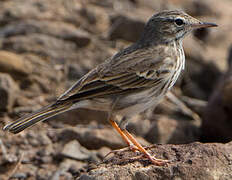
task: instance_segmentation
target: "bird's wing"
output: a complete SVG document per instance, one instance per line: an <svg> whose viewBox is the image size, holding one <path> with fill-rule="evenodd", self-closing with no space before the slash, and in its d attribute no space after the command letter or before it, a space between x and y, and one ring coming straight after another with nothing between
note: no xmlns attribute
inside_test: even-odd
<svg viewBox="0 0 232 180"><path fill-rule="evenodd" d="M166 57L157 56L153 57L152 52L149 53L149 51L145 53L144 50L138 50L129 54L114 57L101 64L91 71L84 76L75 84L58 99L58 101L75 100L77 101L90 98L97 98L110 95L116 95L140 91L144 89L152 87L162 82L166 78L170 75L169 67L165 68L163 65L164 61L171 62L170 57L167 53Z"/></svg>

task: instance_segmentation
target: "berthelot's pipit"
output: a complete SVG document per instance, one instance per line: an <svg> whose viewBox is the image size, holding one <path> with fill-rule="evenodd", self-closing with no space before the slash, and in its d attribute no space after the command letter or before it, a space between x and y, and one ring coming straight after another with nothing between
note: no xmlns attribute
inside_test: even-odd
<svg viewBox="0 0 232 180"><path fill-rule="evenodd" d="M128 119L132 116L158 104L161 99L174 84L180 73L184 68L185 62L185 57L182 45L182 41L185 36L194 29L199 28L213 27L217 24L202 22L181 11L173 10L175 11L164 11L154 15L150 18L146 25L143 33L138 41L132 45L124 49L95 68L81 78L69 89L53 103L37 111L19 119L3 128L13 133L18 133L30 126L38 122L72 109L81 108L85 108L109 112L109 120L112 125L118 132L126 142L132 150L136 150L142 153L153 163L157 165L163 165L167 163L167 160L158 159L153 156L138 143L126 129ZM115 122L116 115L120 115L122 118L119 125Z"/></svg>

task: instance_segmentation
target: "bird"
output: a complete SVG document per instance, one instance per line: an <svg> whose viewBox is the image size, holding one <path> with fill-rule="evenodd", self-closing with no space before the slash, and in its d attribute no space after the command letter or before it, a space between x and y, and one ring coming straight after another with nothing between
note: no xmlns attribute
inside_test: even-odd
<svg viewBox="0 0 232 180"><path fill-rule="evenodd" d="M159 104L159 103L165 95L173 86L185 66L185 57L182 42L184 38L188 34L194 29L201 28L216 27L217 25L213 23L203 22L195 18L180 10L164 10L153 15L146 23L143 32L138 40L133 44L120 51L97 66L84 75L65 92L52 103L28 115L24 116L13 122L5 126L3 130L16 134L40 121L43 121L56 115L73 109L84 108L108 112L108 120L122 138L128 145L131 150L138 151L154 165L162 166L170 162L169 160L159 159L149 153L126 129L128 123L131 117ZM119 123L115 118L121 116Z"/></svg>

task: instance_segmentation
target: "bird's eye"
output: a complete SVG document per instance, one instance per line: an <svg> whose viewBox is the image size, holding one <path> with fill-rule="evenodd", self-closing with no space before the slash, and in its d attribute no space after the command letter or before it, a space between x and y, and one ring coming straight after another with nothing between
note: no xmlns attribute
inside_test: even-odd
<svg viewBox="0 0 232 180"><path fill-rule="evenodd" d="M183 20L178 18L179 19L175 19L175 23L177 26L181 26L185 23L184 22Z"/></svg>

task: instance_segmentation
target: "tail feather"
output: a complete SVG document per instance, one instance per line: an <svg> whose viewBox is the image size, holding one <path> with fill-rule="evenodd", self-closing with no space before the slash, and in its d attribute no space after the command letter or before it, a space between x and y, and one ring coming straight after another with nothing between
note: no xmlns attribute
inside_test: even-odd
<svg viewBox="0 0 232 180"><path fill-rule="evenodd" d="M40 121L43 121L58 114L68 111L71 106L71 104L62 104L57 105L53 104L54 105L49 105L35 112L25 116L7 125L2 130L9 131L15 134L20 132L29 127Z"/></svg>

